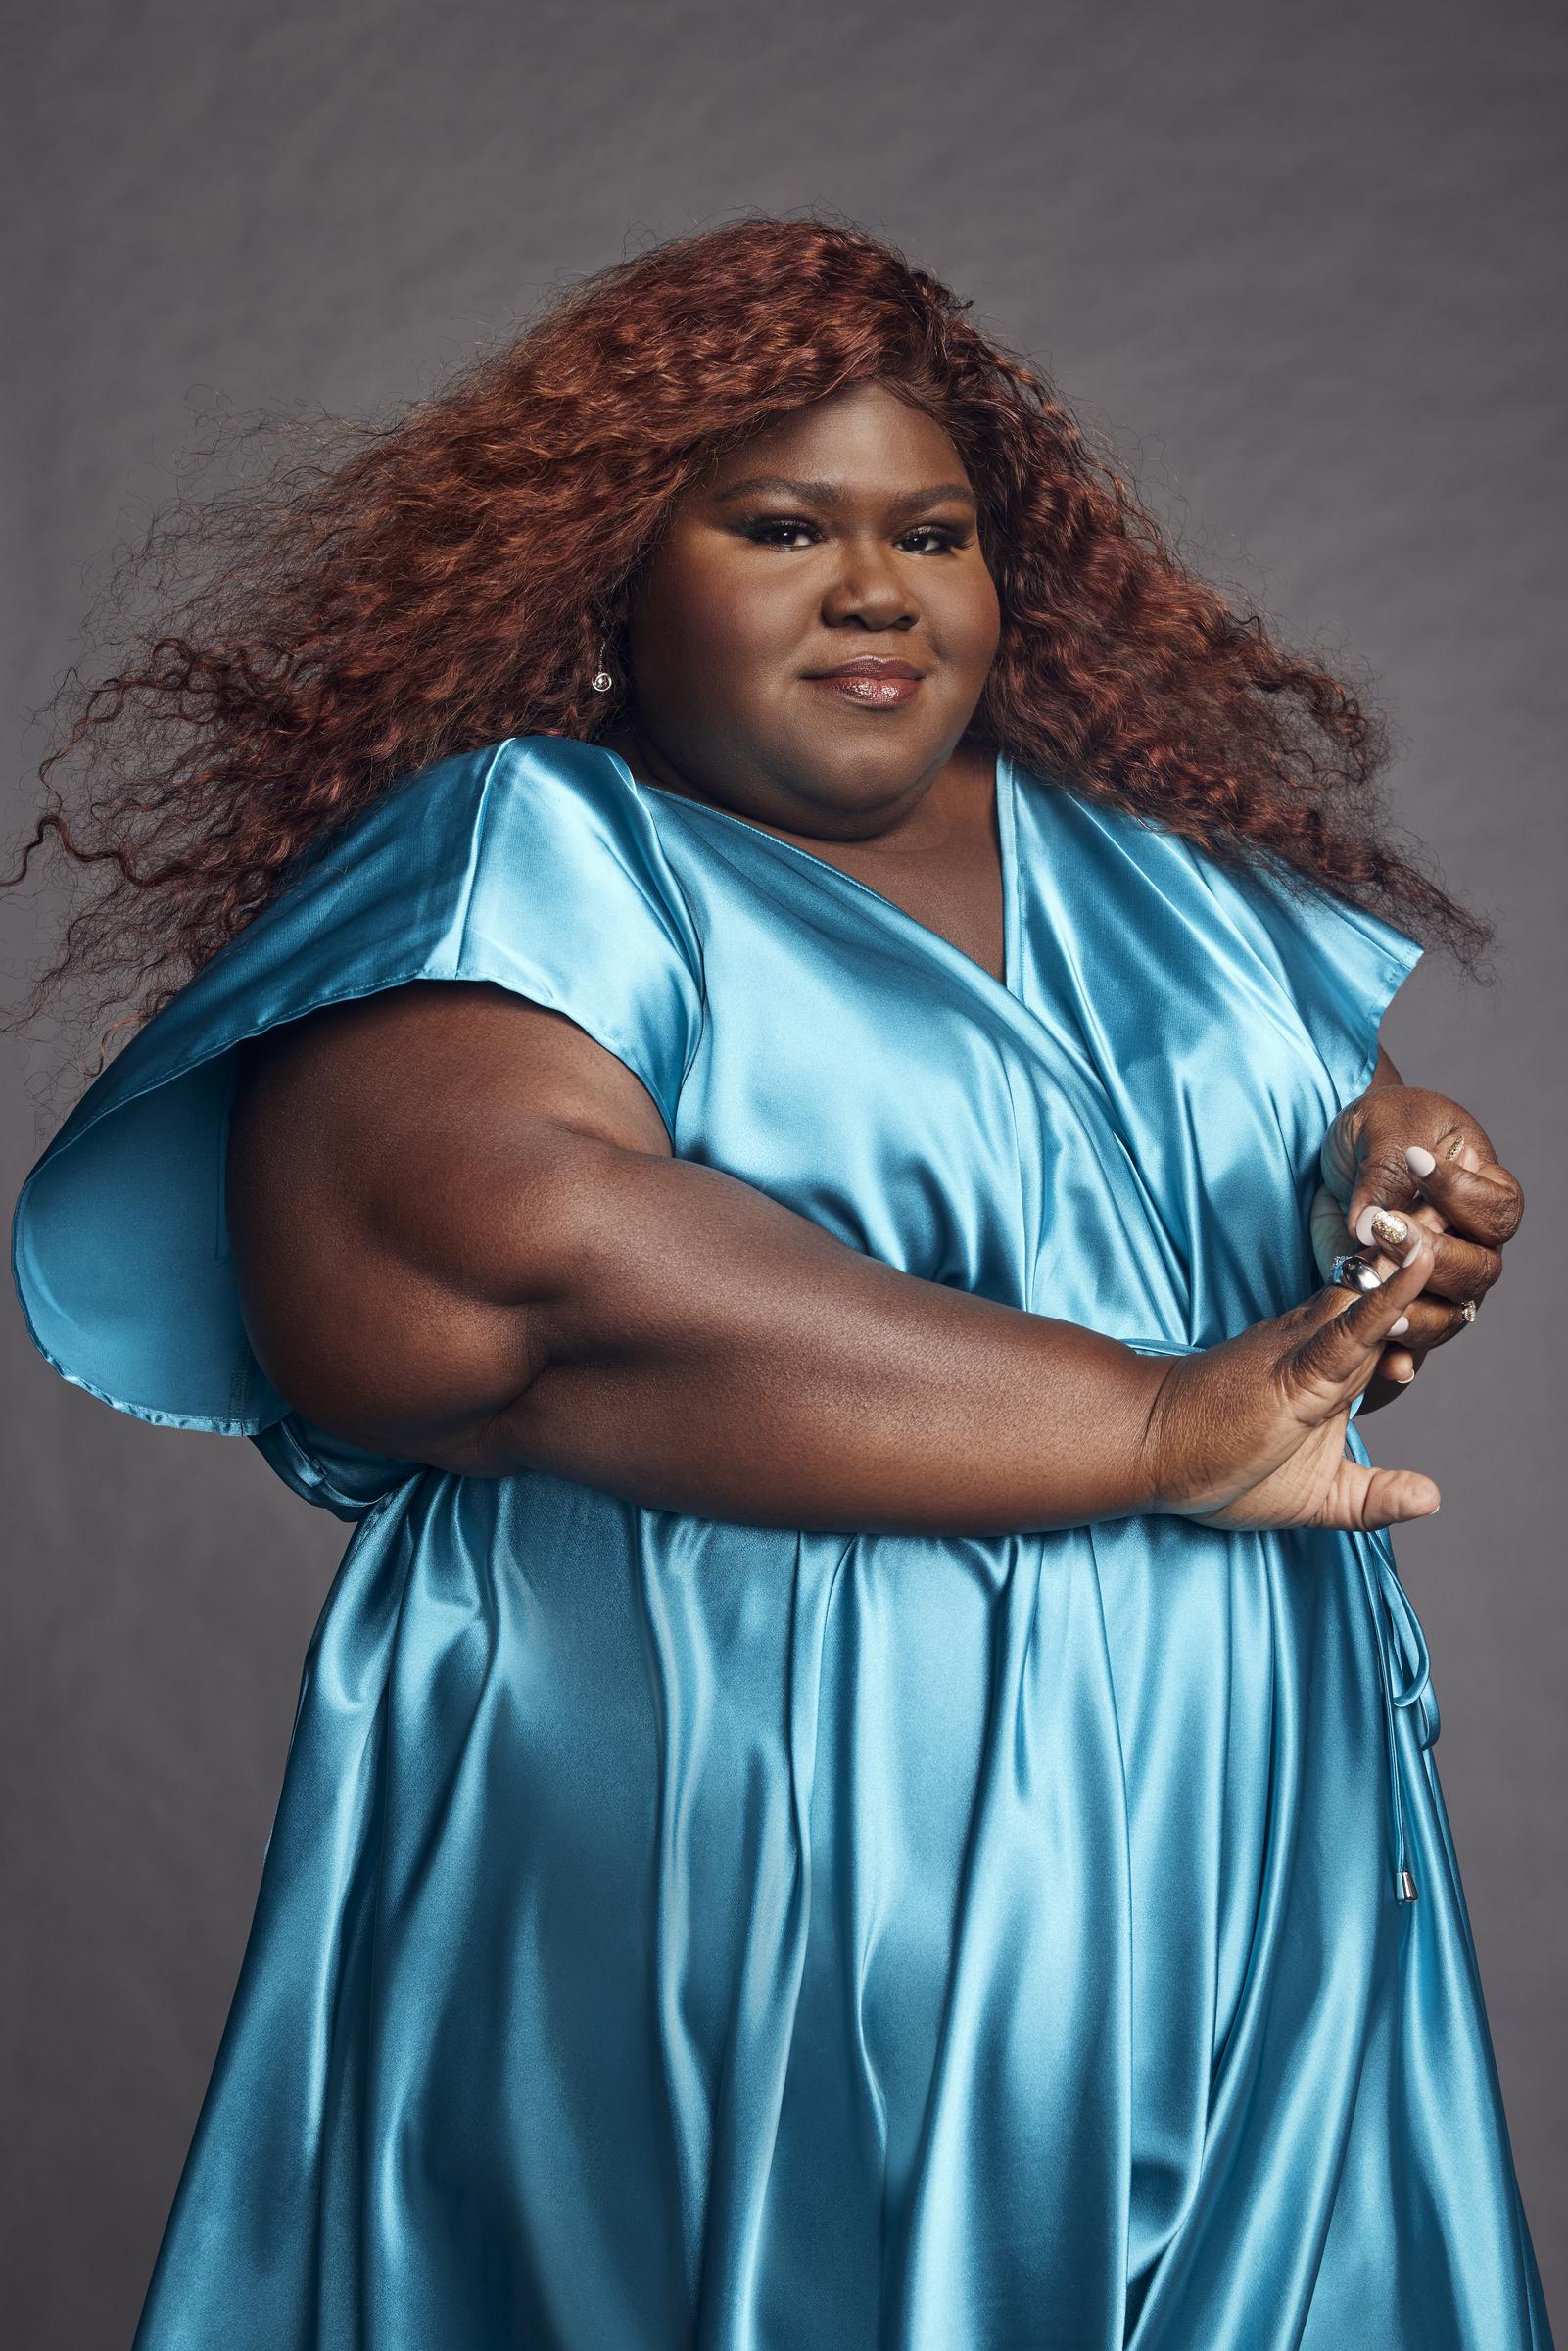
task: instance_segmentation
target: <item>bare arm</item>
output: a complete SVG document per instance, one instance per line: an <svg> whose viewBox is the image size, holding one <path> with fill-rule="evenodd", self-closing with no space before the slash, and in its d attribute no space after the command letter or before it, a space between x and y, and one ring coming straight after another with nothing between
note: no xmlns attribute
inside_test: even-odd
<svg viewBox="0 0 1568 2351"><path fill-rule="evenodd" d="M1097 1334L906 1274L856 1251L736 1177L673 1157L659 1113L630 1071L568 1021L482 984L413 985L309 1017L252 1047L232 1118L228 1184L230 1233L248 1327L263 1369L303 1415L369 1449L483 1476L535 1465L662 1508L758 1523L975 1533L1081 1522L1152 1507L1142 1441L1166 1365Z"/></svg>

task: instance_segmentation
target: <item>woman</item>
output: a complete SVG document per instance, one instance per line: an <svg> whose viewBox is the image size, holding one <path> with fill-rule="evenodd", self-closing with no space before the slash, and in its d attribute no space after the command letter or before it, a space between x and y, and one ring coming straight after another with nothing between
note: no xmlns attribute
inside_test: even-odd
<svg viewBox="0 0 1568 2351"><path fill-rule="evenodd" d="M1423 1643L1382 1529L1438 1507L1430 1476L1370 1463L1356 1424L1472 1318L1520 1216L1519 1189L1460 1105L1403 1082L1378 1046L1380 1013L1421 950L1368 897L1473 950L1483 931L1368 824L1374 731L1351 696L1197 584L1044 386L890 248L838 226L760 220L667 245L591 280L499 359L264 511L236 570L102 690L70 741L175 715L135 840L123 801L104 821L120 879L95 937L188 966L38 1162L16 1211L16 1276L36 1343L65 1375L142 1418L249 1435L293 1488L356 1523L312 1647L246 1965L137 2336L139 2347L826 2346L1538 2346L1549 2342L1438 1780Z"/></svg>

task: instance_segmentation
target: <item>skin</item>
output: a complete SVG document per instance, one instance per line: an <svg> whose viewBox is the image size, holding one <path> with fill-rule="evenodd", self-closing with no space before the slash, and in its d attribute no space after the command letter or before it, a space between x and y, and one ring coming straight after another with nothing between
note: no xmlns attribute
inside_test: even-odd
<svg viewBox="0 0 1568 2351"><path fill-rule="evenodd" d="M1191 1359L1146 1359L1096 1333L921 1280L870 1259L729 1175L675 1157L659 1113L631 1072L564 1018L485 984L409 985L307 1017L247 1048L231 1124L227 1215L247 1325L262 1367L305 1417L371 1450L481 1476L539 1466L666 1510L787 1526L989 1533L1161 1511L1223 1525L1382 1524L1434 1510L1438 1488L1418 1470L1361 1466L1344 1454L1349 1404L1372 1382L1396 1317L1414 1310L1450 1241L1429 1230L1426 1207L1454 1232L1472 1211L1450 1168L1412 1220L1410 1257L1368 1296L1331 1289ZM881 386L856 386L752 438L679 500L635 584L628 618L629 718L611 744L641 783L708 801L841 865L998 976L1003 923L990 751L967 734L998 641L999 615L962 465L945 431ZM895 654L925 673L902 707L865 707L820 686L810 674L867 651ZM1345 1138L1362 1178L1390 1127L1374 1085ZM760 475L818 487L741 490Z"/></svg>
<svg viewBox="0 0 1568 2351"><path fill-rule="evenodd" d="M1324 1269L1335 1254L1356 1250L1386 1274L1396 1261L1392 1249L1380 1247L1368 1222L1374 1209L1392 1210L1397 1221L1392 1237L1420 1225L1433 1236L1434 1257L1426 1287L1408 1309L1409 1330L1400 1342L1387 1345L1360 1410L1363 1415L1404 1391L1430 1352L1472 1326L1461 1309L1472 1298L1478 1308L1502 1271L1501 1248L1519 1228L1524 1203L1521 1185L1497 1158L1491 1138L1468 1111L1446 1095L1406 1083L1383 1047L1366 1093L1341 1113L1329 1137L1325 1154L1336 1158L1347 1196L1344 1205L1322 1188L1313 1209L1314 1235ZM1414 1176L1403 1156L1413 1142L1428 1150L1436 1163L1426 1176Z"/></svg>
<svg viewBox="0 0 1568 2351"><path fill-rule="evenodd" d="M631 600L628 638L636 690L636 722L607 740L641 780L714 803L813 850L880 891L1000 977L1003 914L992 798L993 753L965 737L1001 634L998 599L980 549L974 495L947 434L881 387L862 387L727 455L704 484L682 502ZM927 671L914 699L900 709L857 707L805 676L867 653L909 662ZM776 474L794 488L746 490L746 483ZM915 494L948 485L955 494L915 500Z"/></svg>

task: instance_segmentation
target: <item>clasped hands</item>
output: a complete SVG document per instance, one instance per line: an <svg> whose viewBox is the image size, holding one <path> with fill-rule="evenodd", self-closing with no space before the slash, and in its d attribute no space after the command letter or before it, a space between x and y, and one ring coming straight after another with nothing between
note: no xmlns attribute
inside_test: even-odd
<svg viewBox="0 0 1568 2351"><path fill-rule="evenodd" d="M1338 1114L1324 1139L1320 1156L1321 1182L1310 1205L1311 1239L1319 1271L1327 1281L1335 1257L1353 1251L1368 1257L1384 1276L1399 1263L1402 1232L1414 1220L1435 1235L1433 1271L1427 1286L1408 1306L1408 1331L1384 1346L1359 1409L1363 1415L1403 1391L1432 1348L1445 1344L1468 1326L1501 1271L1501 1249L1519 1227L1524 1206L1521 1185L1497 1161L1491 1140L1472 1115L1449 1097L1398 1081L1375 1084Z"/></svg>

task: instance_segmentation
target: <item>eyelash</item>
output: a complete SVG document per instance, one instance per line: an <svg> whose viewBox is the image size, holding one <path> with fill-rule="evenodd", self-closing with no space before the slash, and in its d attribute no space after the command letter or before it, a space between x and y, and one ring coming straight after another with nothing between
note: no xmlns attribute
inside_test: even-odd
<svg viewBox="0 0 1568 2351"><path fill-rule="evenodd" d="M812 530L817 527L802 518L776 516L756 520L745 525L745 535L759 545L770 544L763 536L766 532ZM915 526L902 536L907 539L920 535L934 535L943 551L953 551L969 544L969 534L946 525L927 524ZM778 552L801 552L792 548L781 548Z"/></svg>

